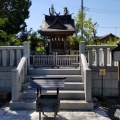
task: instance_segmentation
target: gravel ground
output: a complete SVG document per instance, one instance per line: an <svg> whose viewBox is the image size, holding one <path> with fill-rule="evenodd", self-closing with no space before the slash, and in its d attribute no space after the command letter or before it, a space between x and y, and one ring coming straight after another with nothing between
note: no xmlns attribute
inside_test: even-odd
<svg viewBox="0 0 120 120"><path fill-rule="evenodd" d="M114 115L116 111L116 109L119 109L120 111L120 105L118 101L118 98L103 97L97 97L95 101L95 108L93 109L98 109L100 107L101 108L107 113L111 120L120 120L120 119L116 118ZM0 100L0 108L3 106L7 103L8 104L10 100Z"/></svg>
<svg viewBox="0 0 120 120"><path fill-rule="evenodd" d="M106 113L107 113L111 120L120 120L120 119L116 118L114 115L116 111L116 109L120 109L120 103L118 102L118 98L102 97L98 97L97 99L98 101L96 107L98 107L98 106L103 108Z"/></svg>

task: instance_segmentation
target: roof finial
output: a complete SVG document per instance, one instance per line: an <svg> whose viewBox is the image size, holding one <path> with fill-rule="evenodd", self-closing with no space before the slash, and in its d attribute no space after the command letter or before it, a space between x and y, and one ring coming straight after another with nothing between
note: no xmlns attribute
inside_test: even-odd
<svg viewBox="0 0 120 120"><path fill-rule="evenodd" d="M69 12L67 7L64 7L64 15L69 15Z"/></svg>
<svg viewBox="0 0 120 120"><path fill-rule="evenodd" d="M52 4L50 9L49 7L49 12L50 16L54 16L55 12L54 5Z"/></svg>

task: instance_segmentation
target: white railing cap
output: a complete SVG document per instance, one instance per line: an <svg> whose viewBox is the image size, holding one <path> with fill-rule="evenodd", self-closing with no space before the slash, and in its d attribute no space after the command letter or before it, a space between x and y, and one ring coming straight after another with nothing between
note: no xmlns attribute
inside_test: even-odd
<svg viewBox="0 0 120 120"><path fill-rule="evenodd" d="M113 48L117 47L117 45L86 45L86 48Z"/></svg>
<svg viewBox="0 0 120 120"><path fill-rule="evenodd" d="M23 46L0 46L0 50L9 49L9 50L16 49L23 49Z"/></svg>

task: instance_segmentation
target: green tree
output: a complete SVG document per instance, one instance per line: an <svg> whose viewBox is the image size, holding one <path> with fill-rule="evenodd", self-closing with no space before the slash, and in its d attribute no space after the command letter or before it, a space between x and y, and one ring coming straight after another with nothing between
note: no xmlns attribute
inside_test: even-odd
<svg viewBox="0 0 120 120"><path fill-rule="evenodd" d="M32 48L29 48L33 51L36 51L39 44L38 44L40 39L38 35L37 37L37 32L33 32L28 35L29 36L30 46Z"/></svg>
<svg viewBox="0 0 120 120"><path fill-rule="evenodd" d="M13 36L22 30L24 30L27 25L26 26L25 19L27 19L29 16L29 8L31 5L31 1L29 0L0 0L0 37L3 42L5 41L9 42L7 41L10 40L10 36L12 36L13 34Z"/></svg>
<svg viewBox="0 0 120 120"><path fill-rule="evenodd" d="M97 32L96 28L97 26L97 22L95 23L92 22L92 18L90 18L86 19L86 13L81 11L80 10L75 18L75 22L76 22L75 26L76 32L74 35L75 36L70 36L69 39L70 44L72 49L79 49L79 42L83 40L87 42L85 43L89 43L93 37L95 37ZM81 30L83 33L83 35L81 35Z"/></svg>
<svg viewBox="0 0 120 120"><path fill-rule="evenodd" d="M83 38L82 39L86 41L89 40L94 36L95 36L97 31L96 30L97 23L93 23L92 20L92 18L90 18L86 19L86 13L81 11L80 10L75 18L76 24L75 28L76 26L76 36L80 37L79 36L81 37L81 33L80 35L81 31L83 31Z"/></svg>

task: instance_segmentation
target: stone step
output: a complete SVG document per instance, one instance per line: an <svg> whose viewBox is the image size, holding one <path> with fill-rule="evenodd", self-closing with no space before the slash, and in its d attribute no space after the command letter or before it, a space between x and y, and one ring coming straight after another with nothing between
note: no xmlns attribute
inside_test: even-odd
<svg viewBox="0 0 120 120"><path fill-rule="evenodd" d="M78 100L78 99L85 100L85 92L81 90L61 90L59 91L60 99L75 100L75 99ZM37 95L37 93L35 89L31 89L33 90L25 90L22 92L21 93L21 98L26 99L35 99ZM42 94L57 94L56 90L42 90Z"/></svg>
<svg viewBox="0 0 120 120"><path fill-rule="evenodd" d="M87 102L84 100L61 100L60 103L60 109L63 110L92 110L93 108L93 102Z"/></svg>
<svg viewBox="0 0 120 120"><path fill-rule="evenodd" d="M83 100L60 100L60 110L92 110L93 108L93 102L87 102ZM12 102L12 100L9 104L10 108L13 110L20 110L18 109L25 110L35 110L36 108L36 100L35 99L31 99L27 100L28 99L23 99L23 100L16 102Z"/></svg>
<svg viewBox="0 0 120 120"><path fill-rule="evenodd" d="M62 89L67 90L84 90L84 86L83 82L65 82L64 84L64 88L61 88L62 91ZM27 83L22 84L22 88L23 90L27 89L31 89L29 88L33 89L31 87L30 85L30 82L25 82Z"/></svg>
<svg viewBox="0 0 120 120"><path fill-rule="evenodd" d="M20 100L16 102L14 102L10 101L9 105L11 110L36 110L36 99L28 99L30 100L26 99L21 99L23 100Z"/></svg>
<svg viewBox="0 0 120 120"><path fill-rule="evenodd" d="M65 84L64 89L67 90L84 90L84 86L83 82L65 82Z"/></svg>
<svg viewBox="0 0 120 120"><path fill-rule="evenodd" d="M80 69L42 69L38 68L36 69L32 69L28 70L28 73L26 74L31 75L80 75L81 74Z"/></svg>
<svg viewBox="0 0 120 120"><path fill-rule="evenodd" d="M66 76L65 82L82 82L82 75L28 75L25 77L26 81L31 81L31 77L59 77Z"/></svg>

